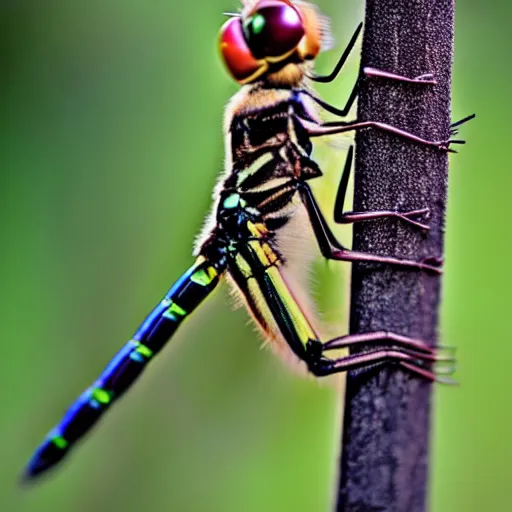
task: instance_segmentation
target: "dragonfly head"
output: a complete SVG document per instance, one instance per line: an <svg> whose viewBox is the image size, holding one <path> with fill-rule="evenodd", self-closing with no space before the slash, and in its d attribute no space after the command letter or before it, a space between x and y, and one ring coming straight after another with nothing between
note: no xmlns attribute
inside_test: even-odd
<svg viewBox="0 0 512 512"><path fill-rule="evenodd" d="M288 64L297 66L316 57L321 50L322 30L322 18L313 6L304 2L295 4L288 0L258 0L245 6L241 14L232 16L222 27L220 33L220 51L230 74L241 84L251 83L281 69Z"/></svg>

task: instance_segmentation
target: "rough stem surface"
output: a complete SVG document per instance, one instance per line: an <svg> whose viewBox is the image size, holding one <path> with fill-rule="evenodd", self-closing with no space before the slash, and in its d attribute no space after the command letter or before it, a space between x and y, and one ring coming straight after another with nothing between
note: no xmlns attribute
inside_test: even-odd
<svg viewBox="0 0 512 512"><path fill-rule="evenodd" d="M384 365L359 374L353 372L348 376L337 510L345 512L421 512L427 510L428 454L431 392L432 385L393 365ZM430 140L448 139L450 120L450 96L454 10L454 0L367 0L362 55L362 65L413 77L432 72L438 82L436 86L403 84L380 78L363 79L359 98L358 119L386 122ZM366 130L356 136L356 156L354 211L390 209L409 210L430 207L430 231L425 233L396 219L375 220L354 225L354 250L418 260L428 257L442 257L448 162L447 154L374 130ZM380 330L387 330L423 339L430 344L436 343L441 278L428 274L369 264L354 264L352 274L350 332L357 333Z"/></svg>

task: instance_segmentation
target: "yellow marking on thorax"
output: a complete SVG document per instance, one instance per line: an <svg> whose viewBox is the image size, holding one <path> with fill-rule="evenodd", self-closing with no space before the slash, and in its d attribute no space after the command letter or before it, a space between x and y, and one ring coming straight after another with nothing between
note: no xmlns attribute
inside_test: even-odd
<svg viewBox="0 0 512 512"><path fill-rule="evenodd" d="M256 223L256 224L251 221L247 221L247 226L250 232L254 237L261 238L268 234L268 230L264 224L262 223Z"/></svg>
<svg viewBox="0 0 512 512"><path fill-rule="evenodd" d="M266 241L253 240L248 243L254 251L262 265L266 267L273 265L278 265L281 263L277 255ZM253 236L260 239L264 236L268 234L268 230L264 223L254 223L250 221L247 224L248 229Z"/></svg>
<svg viewBox="0 0 512 512"><path fill-rule="evenodd" d="M271 161L274 157L271 151L263 154L259 157L248 167L242 170L238 171L237 180L237 185L239 185L247 178L253 175L261 169L265 165Z"/></svg>

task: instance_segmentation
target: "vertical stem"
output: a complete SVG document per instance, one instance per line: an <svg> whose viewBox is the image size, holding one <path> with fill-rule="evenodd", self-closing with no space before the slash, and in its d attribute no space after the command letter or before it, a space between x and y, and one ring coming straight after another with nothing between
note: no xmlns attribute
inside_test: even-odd
<svg viewBox="0 0 512 512"><path fill-rule="evenodd" d="M395 366L389 365L357 374L353 372L348 376L339 492L337 510L345 512L361 511L420 512L427 510L427 486L431 385ZM431 140L447 139L450 125L450 96L453 32L454 0L367 0L361 66L368 66L412 77L432 72L438 82L436 86L403 84L380 78L364 80L359 94L358 119L383 121ZM448 161L447 154L374 130L367 130L357 135L354 210L359 211L390 209L411 210L427 206L431 209L429 233L423 233L396 219L387 219L355 224L353 246L355 250L417 260L442 256ZM360 263L353 265L350 328L352 334L384 329L423 339L430 344L435 344L440 296L440 278L420 272L406 271L395 268Z"/></svg>

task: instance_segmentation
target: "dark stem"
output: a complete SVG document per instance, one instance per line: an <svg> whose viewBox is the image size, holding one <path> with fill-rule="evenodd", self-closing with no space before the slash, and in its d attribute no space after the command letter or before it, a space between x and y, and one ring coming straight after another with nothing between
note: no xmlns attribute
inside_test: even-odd
<svg viewBox="0 0 512 512"><path fill-rule="evenodd" d="M431 384L395 366L387 365L362 373L352 372L348 375L337 510L345 512L422 512L427 510L427 490ZM382 79L362 79L358 107L358 119L379 121L407 130L428 140L440 140L448 137L450 121L450 96L453 32L454 0L367 0L361 65L412 77L432 72L437 83L428 87ZM353 250L421 261L425 257L442 257L448 162L447 154L377 130L357 133L354 211L430 209L429 231L425 232L392 218L359 223L354 226ZM371 267L364 263L354 263L352 274L350 333L388 330L424 340L432 345L436 342L441 277L423 272L407 272L395 267Z"/></svg>

